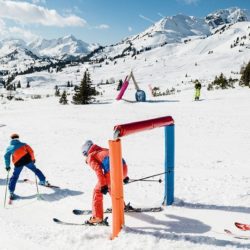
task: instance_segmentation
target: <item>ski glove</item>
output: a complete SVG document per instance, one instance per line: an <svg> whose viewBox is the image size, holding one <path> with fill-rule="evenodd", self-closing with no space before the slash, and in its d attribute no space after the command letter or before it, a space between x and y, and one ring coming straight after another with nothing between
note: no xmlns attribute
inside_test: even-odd
<svg viewBox="0 0 250 250"><path fill-rule="evenodd" d="M6 166L6 168L5 168L7 172L9 172L11 168L10 166Z"/></svg>
<svg viewBox="0 0 250 250"><path fill-rule="evenodd" d="M104 186L102 186L101 189L101 193L105 195L108 193L108 186L106 185Z"/></svg>
<svg viewBox="0 0 250 250"><path fill-rule="evenodd" d="M128 184L129 182L129 177L128 176L124 178L123 181L124 184Z"/></svg>

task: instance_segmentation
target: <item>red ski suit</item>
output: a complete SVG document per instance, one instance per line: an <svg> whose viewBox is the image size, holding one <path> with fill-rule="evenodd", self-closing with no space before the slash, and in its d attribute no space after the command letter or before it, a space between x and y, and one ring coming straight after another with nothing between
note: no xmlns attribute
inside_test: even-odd
<svg viewBox="0 0 250 250"><path fill-rule="evenodd" d="M109 194L110 192L110 178L109 157L109 150L105 148L103 148L95 144L94 143L89 150L88 155L86 161L89 166L94 170L97 176L98 181L93 191L92 206L92 216L95 217L102 218L103 220L103 195L101 192L101 187L107 185L109 189ZM127 166L124 160L123 161L123 179L128 176L127 175Z"/></svg>

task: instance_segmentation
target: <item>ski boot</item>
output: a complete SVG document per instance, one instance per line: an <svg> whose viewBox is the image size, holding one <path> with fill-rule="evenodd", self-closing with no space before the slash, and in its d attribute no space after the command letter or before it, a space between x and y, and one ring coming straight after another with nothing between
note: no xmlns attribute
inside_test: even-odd
<svg viewBox="0 0 250 250"><path fill-rule="evenodd" d="M12 192L10 192L10 194L9 199L11 200L15 200L19 197L17 195Z"/></svg>
<svg viewBox="0 0 250 250"><path fill-rule="evenodd" d="M90 217L90 219L86 221L85 220L85 224L96 226L97 225L104 225L108 226L109 225L107 219L109 218L107 217L104 219L97 217Z"/></svg>
<svg viewBox="0 0 250 250"><path fill-rule="evenodd" d="M39 181L39 183L38 184L42 186L50 186L49 182L45 180L43 181Z"/></svg>

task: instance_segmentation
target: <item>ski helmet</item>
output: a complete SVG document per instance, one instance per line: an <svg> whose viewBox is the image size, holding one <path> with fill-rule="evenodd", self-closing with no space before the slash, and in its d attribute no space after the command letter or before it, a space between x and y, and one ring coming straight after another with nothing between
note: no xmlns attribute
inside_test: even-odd
<svg viewBox="0 0 250 250"><path fill-rule="evenodd" d="M83 143L81 150L82 148L82 152L84 156L87 156L88 154L88 152L90 148L93 144L94 143L90 140L86 140L84 144Z"/></svg>
<svg viewBox="0 0 250 250"><path fill-rule="evenodd" d="M12 133L14 134L11 134L10 138L13 139L19 139L19 135L16 133Z"/></svg>

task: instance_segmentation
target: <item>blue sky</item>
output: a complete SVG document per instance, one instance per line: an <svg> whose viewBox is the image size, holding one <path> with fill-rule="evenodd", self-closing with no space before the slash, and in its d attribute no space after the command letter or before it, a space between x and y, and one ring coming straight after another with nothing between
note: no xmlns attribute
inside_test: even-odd
<svg viewBox="0 0 250 250"><path fill-rule="evenodd" d="M172 16L180 13L199 17L203 17L216 10L232 7L238 7L250 10L250 0L25 0L0 0L0 40L9 37L18 37L30 41L35 38L40 37L48 39L57 38L71 34L84 41L90 43L97 42L103 45L109 44L117 42L126 37L141 32L147 28L154 22L158 21L164 16Z"/></svg>

